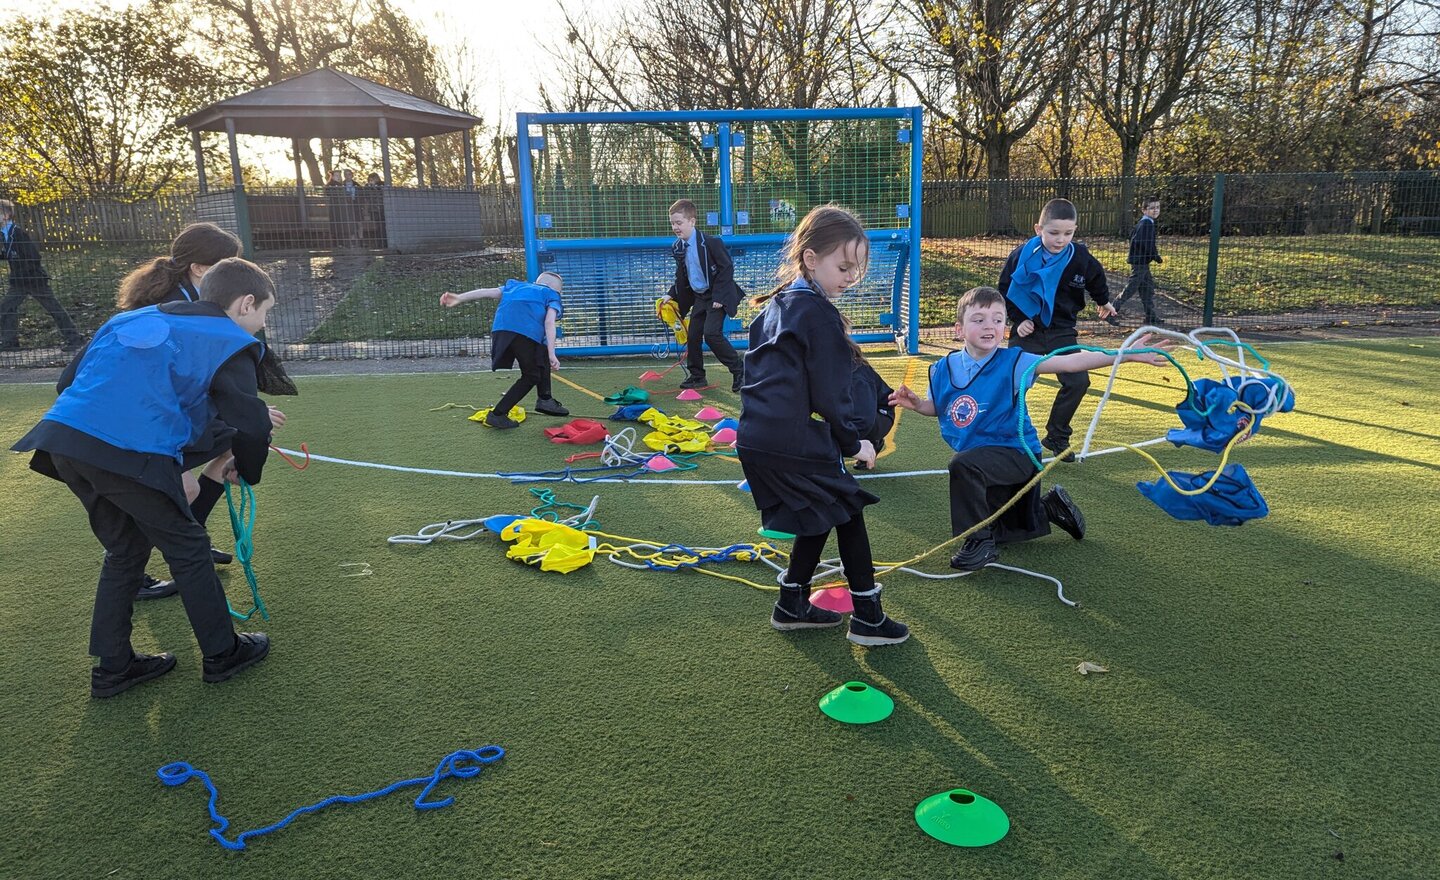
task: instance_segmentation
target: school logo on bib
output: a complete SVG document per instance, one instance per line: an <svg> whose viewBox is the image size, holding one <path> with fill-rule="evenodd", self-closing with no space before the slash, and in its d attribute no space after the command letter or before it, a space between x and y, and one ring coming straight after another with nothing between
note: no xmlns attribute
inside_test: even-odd
<svg viewBox="0 0 1440 880"><path fill-rule="evenodd" d="M980 407L976 400L968 395L961 395L951 404L948 410L948 415L955 427L960 428L968 427L980 413Z"/></svg>

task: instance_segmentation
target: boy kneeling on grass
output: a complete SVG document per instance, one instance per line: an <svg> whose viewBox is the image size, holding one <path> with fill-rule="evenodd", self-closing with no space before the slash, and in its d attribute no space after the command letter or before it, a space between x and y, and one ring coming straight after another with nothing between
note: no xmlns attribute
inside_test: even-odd
<svg viewBox="0 0 1440 880"><path fill-rule="evenodd" d="M1021 437L1016 407L1039 373L1073 373L1111 366L1113 357L1101 353L1079 352L1047 358L1013 347L1002 347L1006 326L1006 299L996 288L980 287L967 291L958 304L956 329L965 346L931 366L929 399L922 400L903 384L891 397L892 404L938 418L942 438L956 451L948 468L952 534L958 536L990 516L1038 472L1026 450L1038 457L1042 448L1027 412ZM1054 523L1078 541L1085 534L1085 519L1062 486L1057 485L1042 495L1039 483L994 523L972 534L950 561L953 568L973 572L999 559L997 545L1046 536ZM1128 354L1124 360L1162 366L1168 362L1160 354ZM1165 340L1156 346L1169 349L1174 343ZM1148 337L1140 339L1138 346L1149 345Z"/></svg>

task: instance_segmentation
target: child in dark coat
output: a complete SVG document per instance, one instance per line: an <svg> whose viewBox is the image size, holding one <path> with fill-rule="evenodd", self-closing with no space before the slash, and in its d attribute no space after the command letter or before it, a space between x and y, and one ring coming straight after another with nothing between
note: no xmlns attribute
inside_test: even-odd
<svg viewBox="0 0 1440 880"><path fill-rule="evenodd" d="M737 450L764 528L796 534L788 571L782 576L780 599L772 609L771 626L782 631L840 625L843 617L809 603L811 581L831 531L835 532L854 607L847 638L863 647L896 644L908 639L908 627L884 615L863 514L864 507L880 500L860 487L843 462L848 456L872 467L877 453L858 414L867 405L857 406L851 393L855 363L844 320L833 302L863 277L869 242L859 221L849 211L833 206L817 207L799 223L786 245L781 285L763 300L763 307L750 326L750 345L745 360Z"/></svg>

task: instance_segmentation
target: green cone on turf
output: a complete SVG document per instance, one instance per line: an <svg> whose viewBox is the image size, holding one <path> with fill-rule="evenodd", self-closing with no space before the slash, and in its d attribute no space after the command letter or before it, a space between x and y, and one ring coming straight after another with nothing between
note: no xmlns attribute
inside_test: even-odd
<svg viewBox="0 0 1440 880"><path fill-rule="evenodd" d="M890 716L894 709L894 702L889 696L863 682L850 681L836 688L820 699L819 707L822 712L833 719L850 724L866 724L880 721Z"/></svg>
<svg viewBox="0 0 1440 880"><path fill-rule="evenodd" d="M793 534L781 531L762 528L758 530L758 535L764 538L772 540L794 540L796 536Z"/></svg>
<svg viewBox="0 0 1440 880"><path fill-rule="evenodd" d="M942 842L956 846L977 847L996 843L1008 833L1010 822L1004 811L994 802L965 789L955 789L928 797L918 804L915 811L916 820L923 831Z"/></svg>

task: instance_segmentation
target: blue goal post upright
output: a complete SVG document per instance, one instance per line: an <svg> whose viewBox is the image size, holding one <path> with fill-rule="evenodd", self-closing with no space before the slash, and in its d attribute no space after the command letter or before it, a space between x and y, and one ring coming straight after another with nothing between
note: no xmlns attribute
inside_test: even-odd
<svg viewBox="0 0 1440 880"><path fill-rule="evenodd" d="M871 245L867 276L837 303L851 321L856 342L894 342L904 353L918 352L923 115L920 107L847 109L570 113L522 113L517 115L519 185L528 278L550 269L564 277L563 355L574 356L674 352L672 337L655 317L654 301L668 291L675 275L668 207L684 197L698 205L697 227L723 238L735 262L735 279L748 297L774 288L780 248L796 222L814 206L833 202L854 210L865 224ZM751 308L743 301L738 318L727 322L727 335L742 348Z"/></svg>

